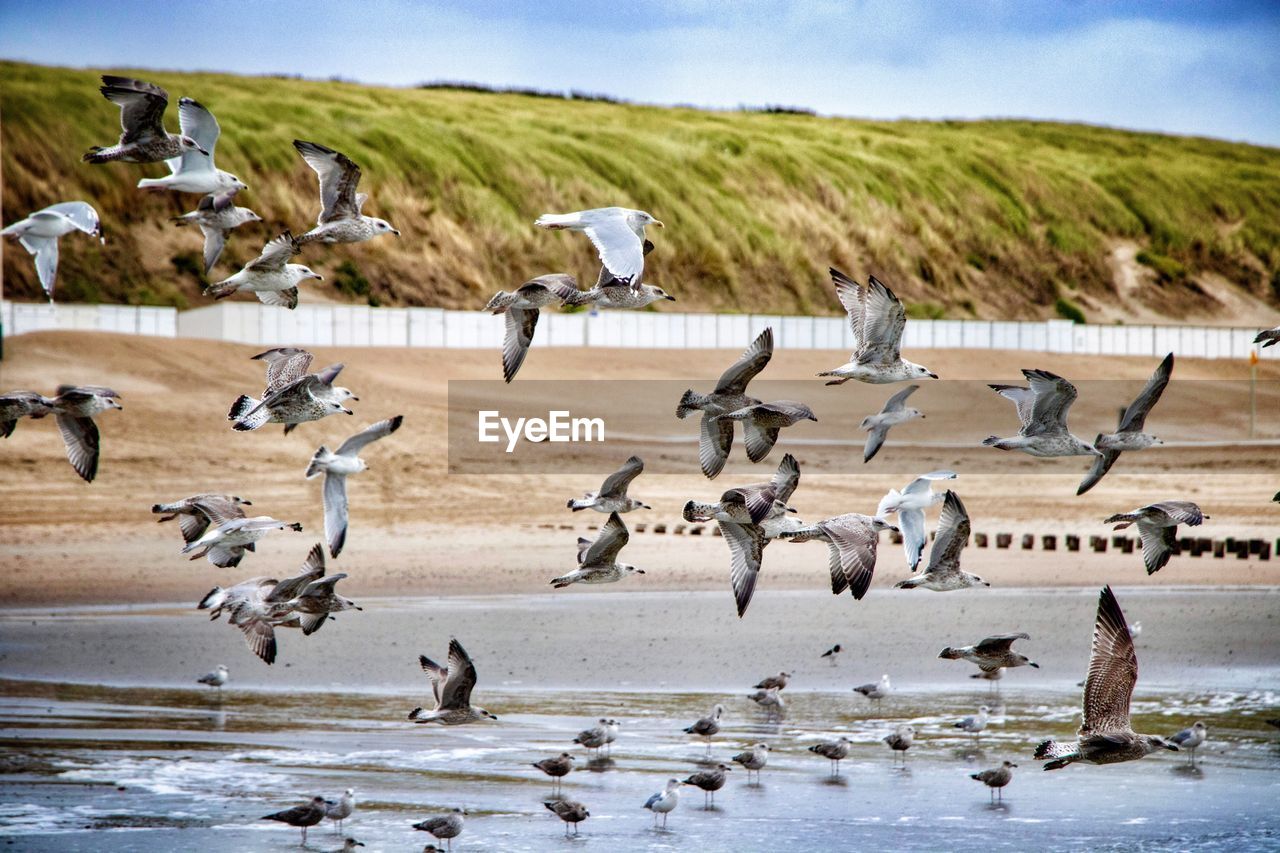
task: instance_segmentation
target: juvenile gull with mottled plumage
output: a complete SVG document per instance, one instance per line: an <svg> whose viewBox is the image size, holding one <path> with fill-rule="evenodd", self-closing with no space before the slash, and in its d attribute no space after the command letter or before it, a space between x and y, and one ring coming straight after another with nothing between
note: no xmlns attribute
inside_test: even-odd
<svg viewBox="0 0 1280 853"><path fill-rule="evenodd" d="M1130 719L1130 703L1138 673L1136 652L1125 619L1111 588L1107 586L1101 591L1093 634L1091 656L1083 694L1083 720L1075 743L1061 743L1047 739L1036 748L1034 758L1049 759L1044 766L1045 770L1059 769L1077 761L1105 764L1136 760L1162 749L1178 751L1179 747L1158 736L1134 733Z"/></svg>
<svg viewBox="0 0 1280 853"><path fill-rule="evenodd" d="M99 164L118 160L133 163L148 163L171 159L192 151L209 156L196 140L185 134L170 134L163 128L163 116L168 104L168 93L157 85L136 79L112 75L103 75L100 90L104 97L120 108L122 133L117 144L109 147L93 146L82 158L86 163Z"/></svg>
<svg viewBox="0 0 1280 853"><path fill-rule="evenodd" d="M448 726L465 724L487 719L498 720L495 716L483 708L471 704L470 697L477 680L476 668L465 650L456 639L450 639L448 664L445 668L423 655L418 656L421 667L431 680L436 706L431 712L419 707L410 712L409 719L420 724L435 723Z"/></svg>
<svg viewBox="0 0 1280 853"><path fill-rule="evenodd" d="M830 272L838 297L848 316L856 344L848 363L829 371L820 372L817 376L835 376L827 385L839 385L852 379L873 384L882 384L926 378L938 378L936 374L922 366L901 358L900 349L906 322L905 309L892 290L871 275L865 288L838 270L831 267Z"/></svg>
<svg viewBox="0 0 1280 853"><path fill-rule="evenodd" d="M1198 505L1189 501L1164 501L1141 507L1131 512L1112 515L1103 522L1116 525L1114 530L1122 530L1136 523L1142 543L1143 560L1149 576L1167 565L1177 544L1177 528L1179 524L1197 526L1210 517L1203 513Z"/></svg>
<svg viewBox="0 0 1280 853"><path fill-rule="evenodd" d="M1094 460L1092 468L1078 487L1077 495L1087 492L1102 479L1123 451L1138 451L1163 442L1159 439L1144 432L1145 418L1161 397L1169 381L1174 363L1174 353L1169 353L1157 368L1140 393L1121 414L1117 431L1110 434L1098 434L1093 446L1102 454Z"/></svg>
<svg viewBox="0 0 1280 853"><path fill-rule="evenodd" d="M293 144L306 163L317 173L322 207L316 227L298 237L298 242L304 245L311 242L338 243L362 242L380 236L392 234L400 237L400 232L384 219L362 215L362 207L369 196L355 192L362 174L360 168L344 154L317 143L294 139Z"/></svg>
<svg viewBox="0 0 1280 853"><path fill-rule="evenodd" d="M626 513L638 508L651 509L647 504L628 496L627 491L630 484L644 469L643 460L637 456L630 456L621 468L607 477L597 492L587 492L581 499L570 499L566 506L575 512L586 509L590 509L604 513Z"/></svg>
<svg viewBox="0 0 1280 853"><path fill-rule="evenodd" d="M967 544L970 533L970 520L964 505L954 491L948 490L944 496L944 506L939 518L937 532L927 568L923 573L898 582L894 588L910 589L921 588L937 591L949 591L991 585L979 576L960 570L960 556Z"/></svg>
<svg viewBox="0 0 1280 853"><path fill-rule="evenodd" d="M1067 427L1067 415L1078 394L1074 385L1062 377L1048 371L1023 369L1022 373L1029 382L1029 387L995 384L989 386L1001 396L1013 402L1022 425L1018 435L1006 438L991 435L981 443L1005 451L1016 450L1036 457L1045 458L1083 455L1102 456L1099 450L1070 433Z"/></svg>
<svg viewBox="0 0 1280 853"><path fill-rule="evenodd" d="M230 232L244 224L263 221L261 217L252 210L234 205L235 193L206 194L198 204L195 210L172 219L178 227L194 224L200 228L204 238L203 258L206 277L220 258Z"/></svg>
<svg viewBox="0 0 1280 853"><path fill-rule="evenodd" d="M761 403L746 394L747 385L767 366L772 357L774 341L772 328L766 328L722 374L712 392L704 395L688 389L682 396L676 408L676 418L683 419L696 411L702 411L699 446L699 461L704 475L713 480L722 470L732 446L734 419L721 417ZM744 433L747 428L744 420Z"/></svg>
<svg viewBox="0 0 1280 853"><path fill-rule="evenodd" d="M643 570L632 565L618 562L617 557L621 550L629 542L629 531L615 511L602 527L595 541L582 538L578 539L578 567L567 574L553 579L551 583L554 588L563 588L575 583L598 584L616 582L631 574L645 574Z"/></svg>

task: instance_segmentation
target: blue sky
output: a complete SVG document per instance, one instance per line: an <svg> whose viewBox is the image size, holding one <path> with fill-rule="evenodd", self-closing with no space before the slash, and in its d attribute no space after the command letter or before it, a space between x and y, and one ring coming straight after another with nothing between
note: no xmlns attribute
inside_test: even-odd
<svg viewBox="0 0 1280 853"><path fill-rule="evenodd" d="M0 5L0 57L63 65L219 70L345 78L396 85L443 79L606 93L638 101L726 107L769 103L807 106L827 114L873 117L968 118L1009 116L1060 119L1280 145L1280 4L1261 2L1076 2L981 0L973 2L834 2L721 2L717 0L626 0L622 3L485 0L452 3L381 0L240 3L214 0L186 3L4 0Z"/></svg>

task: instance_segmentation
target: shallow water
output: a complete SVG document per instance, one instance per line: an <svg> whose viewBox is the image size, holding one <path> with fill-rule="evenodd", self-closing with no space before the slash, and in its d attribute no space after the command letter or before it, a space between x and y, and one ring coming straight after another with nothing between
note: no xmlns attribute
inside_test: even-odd
<svg viewBox="0 0 1280 853"><path fill-rule="evenodd" d="M1280 698L1267 691L1191 694L1138 692L1134 706L1136 729L1167 734L1202 718L1212 733L1193 770L1182 753L1106 767L1076 766L1045 774L1029 756L1040 737L1068 732L1078 711L1078 693L1009 686L996 695L984 685L960 692L898 692L879 707L845 693L787 691L787 717L773 724L742 697L691 693L594 693L488 690L483 697L500 722L452 729L415 726L405 721L405 701L393 695L229 690L92 686L23 681L0 681L0 832L23 850L297 850L298 831L256 818L322 793L331 797L352 786L360 802L347 830L373 850L417 849L430 838L409 828L413 822L461 804L471 813L457 849L497 851L578 848L606 851L798 849L1063 849L1275 849L1280 843L1280 731L1266 725ZM641 804L671 776L683 778L706 760L704 747L679 731L719 700L728 705L724 729L712 744L711 757L723 761L743 746L763 740L775 748L759 785L748 785L740 767L707 811L700 791L687 788L665 831L655 829ZM577 839L565 840L561 823L541 806L552 786L529 762L571 749L574 733L605 714L624 723L611 759L567 776L563 792L592 810ZM1007 757L1021 764L1002 804L990 805L987 790L967 776ZM806 746L836 732L856 743L838 778ZM904 767L896 767L881 737L903 721L921 731ZM979 744L950 725L986 701L997 714ZM308 834L312 850L340 848L340 837L324 824Z"/></svg>

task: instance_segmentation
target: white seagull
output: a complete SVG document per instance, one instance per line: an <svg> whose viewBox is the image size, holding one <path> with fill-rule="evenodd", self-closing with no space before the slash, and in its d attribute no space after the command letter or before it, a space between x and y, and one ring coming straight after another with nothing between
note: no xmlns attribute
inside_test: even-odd
<svg viewBox="0 0 1280 853"><path fill-rule="evenodd" d="M208 194L234 193L248 187L234 175L216 168L214 164L214 150L220 134L220 128L215 118L207 109L193 99L183 97L179 102L179 119L182 133L196 142L198 148L185 147L180 155L166 160L172 174L156 179L143 178L138 183L138 188L146 190L169 190L181 192Z"/></svg>
<svg viewBox="0 0 1280 853"><path fill-rule="evenodd" d="M563 214L544 214L535 221L536 226L552 230L572 230L584 233L591 241L599 253L600 261L612 276L637 288L643 275L644 259L645 226L652 225L663 227L662 223L647 212L619 207L608 207Z"/></svg>
<svg viewBox="0 0 1280 853"><path fill-rule="evenodd" d="M323 500L326 538L331 556L336 558L344 546L348 525L348 500L346 490L346 476L366 471L368 466L357 454L369 444L392 434L401 426L404 416L398 415L373 424L344 441L335 452L322 445L313 455L305 473L307 480L324 473Z"/></svg>
<svg viewBox="0 0 1280 853"><path fill-rule="evenodd" d="M931 485L934 481L956 479L957 473L947 470L939 470L924 474L911 482L901 492L892 488L881 500L875 515L884 518L891 514L896 514L908 566L914 571L918 566L926 540L924 511L934 505L943 502L946 495L932 491Z"/></svg>
<svg viewBox="0 0 1280 853"><path fill-rule="evenodd" d="M938 378L936 374L924 367L901 358L900 347L906 320L904 307L893 292L872 275L866 288L832 267L830 273L839 299L848 315L857 345L847 364L816 375L837 377L826 384L837 385L853 379L872 384L882 384L926 378Z"/></svg>
<svg viewBox="0 0 1280 853"><path fill-rule="evenodd" d="M53 299L59 255L58 238L77 230L99 238L100 242L105 243L98 214L92 206L82 201L69 201L49 206L7 226L0 232L0 236L16 239L34 258L38 280L50 300Z"/></svg>

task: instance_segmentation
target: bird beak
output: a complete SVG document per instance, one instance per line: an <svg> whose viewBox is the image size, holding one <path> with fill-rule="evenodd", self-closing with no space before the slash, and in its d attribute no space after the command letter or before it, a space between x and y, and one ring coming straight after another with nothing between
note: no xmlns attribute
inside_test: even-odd
<svg viewBox="0 0 1280 853"><path fill-rule="evenodd" d="M321 275L317 274L313 274L313 276L316 280L323 281L324 279L325 278Z"/></svg>
<svg viewBox="0 0 1280 853"><path fill-rule="evenodd" d="M930 378L937 379L939 378L937 374L932 372L931 371L928 375Z"/></svg>
<svg viewBox="0 0 1280 853"><path fill-rule="evenodd" d="M401 232L399 230L393 229L392 228L392 233L394 233L397 237L401 236Z"/></svg>
<svg viewBox="0 0 1280 853"><path fill-rule="evenodd" d="M198 151L206 156L210 156L209 152L201 146L197 145L196 147Z"/></svg>
<svg viewBox="0 0 1280 853"><path fill-rule="evenodd" d="M636 572L637 573L641 574L645 574L645 571L641 569L637 569Z"/></svg>
<svg viewBox="0 0 1280 853"><path fill-rule="evenodd" d="M675 296L668 295L664 297L666 298L664 299L671 301L677 301Z"/></svg>
<svg viewBox="0 0 1280 853"><path fill-rule="evenodd" d="M665 227L664 223L658 220L653 220L652 224L660 228L665 228Z"/></svg>
<svg viewBox="0 0 1280 853"><path fill-rule="evenodd" d="M342 411L349 415L353 415L354 413L353 411L344 407Z"/></svg>
<svg viewBox="0 0 1280 853"><path fill-rule="evenodd" d="M351 399L358 402L361 399L357 396L352 395Z"/></svg>
<svg viewBox="0 0 1280 853"><path fill-rule="evenodd" d="M1016 768L1019 766L1016 764L1012 764L1011 767Z"/></svg>
<svg viewBox="0 0 1280 853"><path fill-rule="evenodd" d="M1172 751L1180 751L1178 746L1172 744L1166 743L1165 746L1166 749Z"/></svg>

